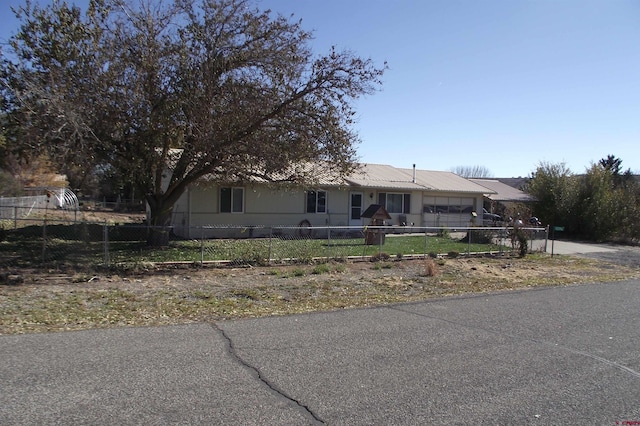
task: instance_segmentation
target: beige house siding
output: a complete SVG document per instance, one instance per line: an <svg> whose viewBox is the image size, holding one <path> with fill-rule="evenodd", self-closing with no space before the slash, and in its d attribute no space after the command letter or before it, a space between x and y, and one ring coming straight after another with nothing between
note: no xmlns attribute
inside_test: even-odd
<svg viewBox="0 0 640 426"><path fill-rule="evenodd" d="M296 226L307 220L311 226L349 226L350 193L359 191L353 188L325 188L327 195L327 213L307 213L305 209L306 191L299 189L280 191L270 188L244 187L243 213L220 213L219 208L220 191L218 186L193 186L179 199L174 208L174 233L179 236L190 238L224 236L218 228L227 227L252 227L251 236L265 236L270 232L269 227L276 226ZM410 212L405 214L397 213L390 213L389 225L400 226L400 216L405 216L408 225L419 227L435 227L439 226L454 227L468 226L471 222L471 214L466 210L453 213L438 213L427 207L447 205L471 205L474 211L482 211L482 197L452 192L438 193L381 189L377 192L370 189L363 192L363 212L369 205L377 203L379 193L399 193L410 194ZM361 225L367 225L369 220L364 220Z"/></svg>
<svg viewBox="0 0 640 426"><path fill-rule="evenodd" d="M244 211L240 213L220 212L220 187L212 185L190 187L174 206L173 221L175 234L187 238L209 237L222 235L219 230L201 229L203 227L242 227L249 226L257 228L252 231L252 236L259 236L270 231L257 229L275 226L296 226L306 220L313 226L348 226L349 191L347 189L331 188L321 189L327 192L327 213L306 213L306 191L301 189L293 189L278 191L271 188L252 186L247 187L235 186L244 190L243 206Z"/></svg>
<svg viewBox="0 0 640 426"><path fill-rule="evenodd" d="M406 224L418 227L461 227L470 225L472 217L471 211L477 211L481 225L483 196L496 192L451 173L396 168L384 165L366 165L361 171L340 181L325 180L318 188L326 192L326 212L306 213L307 190L300 188L283 187L279 189L257 182L246 185L235 185L231 187L243 189L242 212L224 213L220 211L221 186L211 183L191 186L174 206L173 217L174 234L187 238L216 237L226 236L220 232L221 227L230 226L250 229L250 236L260 236L268 234L271 226L295 226L308 223L312 226L363 226L368 224L368 219L352 219L352 194L362 194L361 207L362 212L372 204L379 204L379 193L394 194L410 194L409 213L389 212L391 218L387 225L401 226L401 219L406 219ZM359 212L355 208L354 216Z"/></svg>

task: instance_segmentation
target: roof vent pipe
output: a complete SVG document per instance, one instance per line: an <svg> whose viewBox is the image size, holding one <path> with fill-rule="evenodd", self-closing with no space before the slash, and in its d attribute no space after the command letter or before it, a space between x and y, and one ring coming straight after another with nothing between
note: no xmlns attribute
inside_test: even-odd
<svg viewBox="0 0 640 426"><path fill-rule="evenodd" d="M417 165L413 164L413 178L412 182L415 183L416 183L416 166Z"/></svg>

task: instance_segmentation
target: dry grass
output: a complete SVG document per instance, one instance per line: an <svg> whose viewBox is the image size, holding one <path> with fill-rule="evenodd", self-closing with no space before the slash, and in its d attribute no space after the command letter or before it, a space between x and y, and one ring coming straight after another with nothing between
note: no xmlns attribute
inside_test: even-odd
<svg viewBox="0 0 640 426"><path fill-rule="evenodd" d="M507 258L471 258L437 259L309 265L238 268L148 267L134 274L90 275L69 272L5 271L0 286L0 334L10 334L127 326L140 326L212 321L221 319L277 315L351 308L421 300L459 294L498 291L589 282L608 282L639 276L639 270L590 260L561 256L532 255L523 259Z"/></svg>
<svg viewBox="0 0 640 426"><path fill-rule="evenodd" d="M439 269L438 265L434 259L426 259L424 262L425 276L430 277L434 277L438 275L439 273Z"/></svg>

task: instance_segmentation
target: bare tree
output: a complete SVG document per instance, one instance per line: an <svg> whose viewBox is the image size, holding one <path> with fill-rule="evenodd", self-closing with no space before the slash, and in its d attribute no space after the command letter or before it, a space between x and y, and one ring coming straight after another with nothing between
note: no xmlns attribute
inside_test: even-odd
<svg viewBox="0 0 640 426"><path fill-rule="evenodd" d="M451 169L451 173L452 172L462 177L467 178L489 178L493 177L493 175L488 168L484 166L476 165L474 166L457 166Z"/></svg>
<svg viewBox="0 0 640 426"><path fill-rule="evenodd" d="M174 205L187 186L206 176L221 182L241 181L257 175L268 181L283 179L299 183L308 182L314 175L290 168L295 164L324 162L340 173L349 173L355 165L358 138L352 127L354 114L351 104L357 98L374 92L387 65L380 67L347 51L331 50L327 55L313 56L308 43L313 34L301 29L301 22L255 9L248 0L174 0L170 2L111 0L90 0L86 13L59 1L43 8L28 2L16 12L22 23L19 33L11 39L12 55L3 61L2 84L8 112L21 130L21 137L32 149L43 150L77 164L109 164L144 193L150 208L152 226L167 226ZM156 234L149 242L159 245L166 240Z"/></svg>

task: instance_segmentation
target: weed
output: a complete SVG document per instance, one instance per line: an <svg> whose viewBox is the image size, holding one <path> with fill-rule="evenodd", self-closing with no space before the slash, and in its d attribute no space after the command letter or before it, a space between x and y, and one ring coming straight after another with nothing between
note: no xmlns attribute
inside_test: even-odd
<svg viewBox="0 0 640 426"><path fill-rule="evenodd" d="M378 271L386 269L392 269L394 265L392 264L394 263L386 262L377 262L373 265L373 269Z"/></svg>
<svg viewBox="0 0 640 426"><path fill-rule="evenodd" d="M292 271L292 276L299 277L305 276L306 274L305 270L300 268L297 268Z"/></svg>
<svg viewBox="0 0 640 426"><path fill-rule="evenodd" d="M324 263L323 264L319 264L315 266L311 272L313 274L318 275L328 273L330 272L330 269L328 265Z"/></svg>
<svg viewBox="0 0 640 426"><path fill-rule="evenodd" d="M250 300L258 300L261 298L259 293L256 291L252 289L237 289L239 290L234 290L230 293L234 296L238 298L242 298Z"/></svg>
<svg viewBox="0 0 640 426"><path fill-rule="evenodd" d="M210 299L212 296L212 294L208 292L206 292L199 290L195 290L191 293L191 297L195 299L206 300Z"/></svg>
<svg viewBox="0 0 640 426"><path fill-rule="evenodd" d="M435 277L439 274L439 270L438 263L437 263L432 259L426 259L424 265L424 272L425 276L431 277Z"/></svg>

